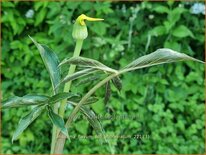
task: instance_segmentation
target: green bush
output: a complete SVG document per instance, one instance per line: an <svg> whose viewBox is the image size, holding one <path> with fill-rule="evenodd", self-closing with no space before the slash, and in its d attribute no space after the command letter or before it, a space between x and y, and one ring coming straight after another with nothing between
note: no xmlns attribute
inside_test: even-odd
<svg viewBox="0 0 206 155"><path fill-rule="evenodd" d="M204 14L193 14L191 8L197 2L168 2L54 2L2 2L2 90L3 100L13 95L21 96L30 93L36 93L45 94L52 93L49 77L37 50L27 35L34 37L38 42L46 44L58 54L61 60L72 55L75 43L71 35L73 23L77 16L83 13L89 16L104 18L104 22L98 23L88 23L89 37L84 41L82 56L96 59L113 68L119 68L124 66L135 58L152 52L159 48L165 47L182 52L199 59L204 60ZM123 76L123 90L119 93L112 87L113 93L109 102L106 106L101 99L91 107L100 116L112 116L116 115L117 119L106 119L102 120L106 135L130 136L130 138L120 139L110 138L111 145L115 148L115 153L136 153L160 153L180 153L184 154L203 153L205 149L204 138L204 124L205 120L204 105L204 65L193 62L167 64L137 71ZM51 124L46 114L32 124L20 137L18 141L11 143L11 138L20 118L26 114L28 108L7 110L2 112L2 141L3 153L7 154L22 153L49 153L51 138ZM108 147L100 143L99 139L82 139L78 138L66 143L64 153L86 154L91 153L109 153ZM77 119L70 130L70 135L94 135L93 130L85 119ZM85 92L90 87L89 83L84 86L71 88L75 92ZM100 89L95 93L99 98L104 95L104 90ZM139 135L147 135L141 139ZM129 116L123 119L117 117Z"/></svg>

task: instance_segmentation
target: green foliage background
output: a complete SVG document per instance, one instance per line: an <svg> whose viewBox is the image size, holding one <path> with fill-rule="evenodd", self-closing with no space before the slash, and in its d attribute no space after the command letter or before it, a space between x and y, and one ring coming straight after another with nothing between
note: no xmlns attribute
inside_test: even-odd
<svg viewBox="0 0 206 155"><path fill-rule="evenodd" d="M47 45L57 53L61 60L65 57L71 57L73 52L75 43L71 35L73 23L77 16L83 13L89 16L104 18L104 22L87 23L89 32L89 37L85 40L82 52L82 56L96 59L103 63L116 69L124 66L136 58L154 51L159 48L166 47L182 52L204 61L204 15L200 14L191 14L190 9L195 2L80 2L2 2L2 90L3 100L13 95L17 95L21 96L28 93L51 94L51 88L49 77L38 52L35 46L28 37L28 35L32 36L39 42ZM128 139L109 139L111 144L115 149L115 153L160 153L204 153L204 139L205 135L204 130L205 115L204 110L204 65L194 62L183 62L185 63L169 64L139 70L122 76L123 86L121 93L112 87L113 93L110 102L106 105L103 104L104 88L100 89L95 93L101 100L91 106L97 114L103 116L129 116L125 119L112 119L102 120L103 126L107 135L129 135L133 137L136 135L149 135L149 138L136 139L132 138ZM49 153L51 138L51 124L46 113L38 119L21 135L19 139L12 144L11 138L20 118L28 112L29 108L22 109L11 109L2 111L2 141L3 153L7 154L22 153ZM71 143L67 142L64 153L109 153L108 145L103 145L96 139L73 139ZM85 119L78 119L73 125L70 131L70 135L94 135L94 132ZM73 91L85 92L91 87L91 83L77 88L73 86ZM26 18L25 14L30 9L34 10L34 16L31 18ZM134 115L136 119L131 119Z"/></svg>

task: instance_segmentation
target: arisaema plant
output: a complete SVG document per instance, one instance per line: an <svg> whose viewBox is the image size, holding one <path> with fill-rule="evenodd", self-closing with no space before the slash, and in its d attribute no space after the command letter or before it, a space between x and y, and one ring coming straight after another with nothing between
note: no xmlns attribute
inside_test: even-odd
<svg viewBox="0 0 206 155"><path fill-rule="evenodd" d="M21 97L15 96L10 98L2 103L2 109L9 108L20 108L26 106L33 106L32 110L28 112L28 114L20 119L18 126L12 137L12 141L15 141L28 126L43 112L46 111L53 125L51 148L51 154L62 154L66 138L69 139L70 133L68 129L72 124L76 115L80 112L86 117L90 124L97 133L103 136L103 140L107 143L112 153L115 153L114 148L111 147L108 140L104 136L104 131L101 122L94 116L96 115L90 105L98 100L94 95L97 89L103 86L106 86L105 96L103 97L105 102L108 102L111 91L110 85L112 84L120 91L125 88L121 81L121 75L126 73L132 71L157 65L181 61L195 61L201 63L205 63L182 53L180 53L170 49L164 48L158 49L154 52L136 59L124 67L119 69L120 70L113 69L96 60L89 58L81 57L80 54L84 39L86 39L88 35L87 27L85 21L101 21L104 19L92 18L82 14L76 20L73 27L73 31L72 35L76 42L73 57L67 58L60 62L57 55L49 48L45 45L40 44L30 37L33 42L37 47L51 80L51 85L53 89L53 95L49 96L50 95L29 94ZM94 75L101 75L97 77L99 82L94 85L89 91L84 94L76 94L70 91L72 85L72 81L79 79L83 79L82 82L89 77L91 80ZM73 109L68 117L65 117L65 112L67 105L71 105ZM62 77L62 67L69 68L66 76Z"/></svg>

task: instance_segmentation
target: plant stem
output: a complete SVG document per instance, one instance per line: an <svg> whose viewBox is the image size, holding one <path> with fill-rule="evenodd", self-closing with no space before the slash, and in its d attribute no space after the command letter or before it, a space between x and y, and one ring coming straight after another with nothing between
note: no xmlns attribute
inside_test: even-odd
<svg viewBox="0 0 206 155"><path fill-rule="evenodd" d="M57 138L59 134L59 129L58 131L56 127L53 127L52 140L51 150L51 154L55 153L56 152L55 149L56 148L55 145L59 145L57 143ZM76 43L75 49L73 55L73 57L78 57L80 54L82 48L83 40L77 40ZM59 115L63 118L64 116L66 104L67 99L66 101L66 99L61 102L59 111ZM69 82L65 84L64 88L64 92L69 92L70 90L72 81L69 81ZM68 75L72 75L75 71L76 67L76 65L71 65L69 69ZM55 107L54 110L56 110L56 108L58 113L58 108L58 107Z"/></svg>
<svg viewBox="0 0 206 155"><path fill-rule="evenodd" d="M53 126L52 131L52 138L51 147L50 154L53 154L56 140L57 134L57 128L54 124ZM54 112L57 113L58 113L58 106L56 103L54 106Z"/></svg>
<svg viewBox="0 0 206 155"><path fill-rule="evenodd" d="M96 92L96 90L106 83L113 78L119 75L119 73L116 73L112 74L106 78L101 81L90 90L81 100L74 109L70 115L66 123L67 128L69 128L69 127L73 120L76 114L80 109L80 108L84 103L92 94ZM55 147L55 152L53 153L57 154L61 154L63 151L64 146L66 138L66 137L61 131L59 135L57 138L57 143L56 141L57 145Z"/></svg>
<svg viewBox="0 0 206 155"><path fill-rule="evenodd" d="M50 154L52 154L54 150L53 151L55 143L56 142L57 132L57 128L54 124L52 127L52 136L51 147ZM59 103L55 103L54 106L54 112L58 114L58 108L60 103L58 102ZM55 88L53 88L54 96L57 92L55 90Z"/></svg>
<svg viewBox="0 0 206 155"><path fill-rule="evenodd" d="M83 42L83 40L78 40L77 39L75 48L74 52L73 57L78 57L80 54ZM63 100L61 103L59 111L59 115L62 117L63 117L65 112L66 102L68 100ZM64 87L64 92L69 92L71 87L72 81L70 81L66 83ZM76 65L70 65L70 66L69 70L68 75L72 75L75 71L76 67Z"/></svg>

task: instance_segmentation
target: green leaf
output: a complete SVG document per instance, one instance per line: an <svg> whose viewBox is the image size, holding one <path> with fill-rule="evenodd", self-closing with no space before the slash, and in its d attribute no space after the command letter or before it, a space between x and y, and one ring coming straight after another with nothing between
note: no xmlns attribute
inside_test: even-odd
<svg viewBox="0 0 206 155"><path fill-rule="evenodd" d="M68 75L60 82L58 86L63 83L65 83L69 81L77 79L81 77L84 77L85 76L93 73L97 71L93 68L88 68L90 69L86 69L73 73L75 74L69 75Z"/></svg>
<svg viewBox="0 0 206 155"><path fill-rule="evenodd" d="M8 108L17 107L21 105L20 102L21 104L21 97L15 96L13 97L12 97L7 100L2 102L2 108Z"/></svg>
<svg viewBox="0 0 206 155"><path fill-rule="evenodd" d="M92 104L98 101L98 99L99 98L95 97L92 96L88 98L86 102L84 102L84 105Z"/></svg>
<svg viewBox="0 0 206 155"><path fill-rule="evenodd" d="M153 28L149 33L153 36L157 36L164 35L166 32L166 30L165 26L157 26Z"/></svg>
<svg viewBox="0 0 206 155"><path fill-rule="evenodd" d="M99 70L105 71L107 72L116 73L117 71L113 69L108 67L100 62L92 59L81 57L71 57L73 58L63 60L60 64L60 66L66 64L70 64L77 65L82 67L93 68Z"/></svg>
<svg viewBox="0 0 206 155"><path fill-rule="evenodd" d="M53 89L56 94L58 91L58 89L55 89L58 84L59 83L61 79L60 70L58 66L59 65L59 61L57 55L50 49L46 46L44 45L42 45L38 43L32 38L29 36L30 38L34 43L37 47L40 53L42 59L45 65L47 70L49 73L52 84Z"/></svg>
<svg viewBox="0 0 206 155"><path fill-rule="evenodd" d="M105 135L105 134L104 130L100 121L96 115L93 110L91 110L85 106L81 106L80 111L81 109L81 111L86 117L90 124L94 129L97 134L102 136L104 141L107 143L108 143L110 151L110 152L114 152L113 147L112 149L111 145L107 139Z"/></svg>
<svg viewBox="0 0 206 155"><path fill-rule="evenodd" d="M47 9L46 8L42 8L40 11L39 10L35 16L36 18L34 25L37 26L41 23L42 23L42 22L44 19L47 13Z"/></svg>
<svg viewBox="0 0 206 155"><path fill-rule="evenodd" d="M187 10L185 9L180 7L176 7L176 8L170 11L167 18L168 18L169 25L167 25L168 29L167 28L168 31L173 27L176 25L177 21L179 21L181 17L181 14Z"/></svg>
<svg viewBox="0 0 206 155"><path fill-rule="evenodd" d="M80 110L83 114L84 115L85 115L88 120L90 124L94 129L97 134L99 135L103 135L103 136L105 135L104 130L101 123L98 119L98 118L93 110L90 109L85 106L81 106L80 109ZM71 103L75 106L77 106L77 103ZM106 141L106 138L103 139Z"/></svg>
<svg viewBox="0 0 206 155"><path fill-rule="evenodd" d="M24 103L26 103L35 104L33 105L46 102L49 98L48 96L42 95L26 95L22 97L22 102Z"/></svg>
<svg viewBox="0 0 206 155"><path fill-rule="evenodd" d="M165 42L164 43L164 48L170 48L170 49L178 51L181 50L181 44L177 43L179 42L171 41L167 41Z"/></svg>
<svg viewBox="0 0 206 155"><path fill-rule="evenodd" d="M122 73L134 70L148 67L161 64L182 61L190 60L199 62L204 63L204 62L197 59L191 57L183 53L179 53L170 49L164 48L160 49L159 49L152 53L141 57L135 60L129 64L121 70L120 69L120 73Z"/></svg>
<svg viewBox="0 0 206 155"><path fill-rule="evenodd" d="M48 113L49 117L54 125L58 128L59 128L62 133L68 137L66 138L69 138L68 131L66 127L65 126L64 120L59 115L55 113L54 112L50 106L47 106Z"/></svg>
<svg viewBox="0 0 206 155"><path fill-rule="evenodd" d="M87 105L92 104L98 101L98 98L94 96L90 96L84 103L84 105ZM76 103L80 102L80 99L81 101L82 97L77 98L79 97L73 99L69 99L68 102L71 103Z"/></svg>
<svg viewBox="0 0 206 155"><path fill-rule="evenodd" d="M159 6L156 6L153 10L158 13L168 13L170 11L169 8L161 5L157 5Z"/></svg>
<svg viewBox="0 0 206 155"><path fill-rule="evenodd" d="M193 38L194 38L194 36L192 32L185 26L183 25L181 25L177 27L173 30L172 35L176 37L183 38L189 36Z"/></svg>
<svg viewBox="0 0 206 155"><path fill-rule="evenodd" d="M11 2L6 1L8 2L3 2L2 5L3 8L14 8L15 6L15 4Z"/></svg>
<svg viewBox="0 0 206 155"><path fill-rule="evenodd" d="M112 80L113 85L120 91L121 91L122 87L122 83L120 78L117 76L118 77L114 77Z"/></svg>
<svg viewBox="0 0 206 155"><path fill-rule="evenodd" d="M110 81L108 81L105 85L105 94L104 101L105 105L109 100L111 95L111 88Z"/></svg>
<svg viewBox="0 0 206 155"><path fill-rule="evenodd" d="M94 129L97 134L101 134L104 135L104 131L102 126L99 120L98 121L98 117L96 117L96 113L95 115L94 111L91 110L85 106L81 106L80 110L82 111L82 112L87 118L90 124Z"/></svg>
<svg viewBox="0 0 206 155"><path fill-rule="evenodd" d="M12 142L17 139L20 134L36 119L42 112L45 108L45 105L41 106L38 106L32 109L32 111L28 114L22 118L20 120L17 128L13 135L12 140Z"/></svg>
<svg viewBox="0 0 206 155"><path fill-rule="evenodd" d="M109 26L108 24L104 23L97 23L93 24L91 31L92 30L94 32L99 36L103 36L106 32L106 31Z"/></svg>
<svg viewBox="0 0 206 155"><path fill-rule="evenodd" d="M47 102L49 98L48 96L40 95L26 95L22 97L15 96L3 102L2 103L2 108L9 108L20 107L24 106L37 105L45 103L47 103Z"/></svg>
<svg viewBox="0 0 206 155"><path fill-rule="evenodd" d="M98 74L94 74L96 75L92 75L83 79L79 81L76 85L77 86L91 82L98 80L101 76Z"/></svg>
<svg viewBox="0 0 206 155"><path fill-rule="evenodd" d="M61 93L59 93L51 97L48 101L49 104L54 104L60 101L65 99L69 99L73 97L79 97L79 95L71 93L65 92Z"/></svg>

